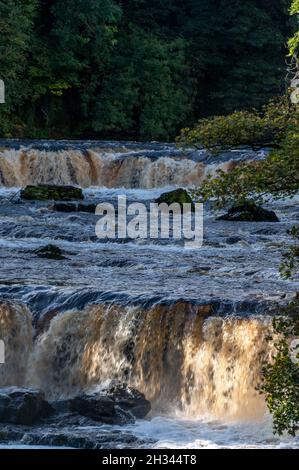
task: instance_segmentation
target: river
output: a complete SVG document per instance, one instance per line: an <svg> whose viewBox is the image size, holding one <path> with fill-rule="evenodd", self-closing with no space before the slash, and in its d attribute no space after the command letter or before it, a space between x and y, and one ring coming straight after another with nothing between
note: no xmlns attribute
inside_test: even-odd
<svg viewBox="0 0 299 470"><path fill-rule="evenodd" d="M86 203L108 202L116 205L118 195L126 195L128 202L143 202L147 207L162 193L176 187L190 187L198 185L208 173L232 167L239 161L263 158L266 151L254 152L246 148L214 156L203 150L184 152L169 144L124 142L18 141L0 141L0 297L12 302L13 315L2 315L0 331L13 344L6 363L0 366L0 385L29 385L41 388L49 398L69 397L81 391L98 387L112 379L125 381L141 390L152 402L153 410L150 417L121 429L154 447L184 448L259 447L299 447L298 438L273 436L271 418L268 414L263 399L256 390L262 365L271 353L266 337L271 330L271 317L277 305L294 298L299 282L282 280L278 271L281 255L289 241L287 229L299 219L298 198L270 203L266 207L274 210L280 219L279 223L259 222L226 222L215 219L219 213L206 203L204 207L204 243L200 249L187 249L180 240L149 239L104 241L96 238L95 227L98 217L91 213L65 213L54 211L51 202L24 201L19 198L20 188L28 184L48 183L77 185L83 188ZM50 243L60 246L65 257L62 261L37 257L35 249ZM112 430L103 426L103 432Z"/></svg>

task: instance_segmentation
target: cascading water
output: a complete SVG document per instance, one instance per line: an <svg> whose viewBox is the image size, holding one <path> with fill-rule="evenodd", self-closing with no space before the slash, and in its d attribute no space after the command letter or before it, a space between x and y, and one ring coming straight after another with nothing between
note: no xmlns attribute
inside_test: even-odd
<svg viewBox="0 0 299 470"><path fill-rule="evenodd" d="M201 308L179 303L170 307L156 306L146 310L136 307L123 307L100 305L86 308L83 312L71 311L55 316L49 327L36 341L29 360L27 348L30 343L29 333L20 330L20 315L28 324L28 313L19 307L3 306L1 310L1 324L7 318L8 312L13 313L9 330L7 324L5 333L9 338L15 332L14 350L16 355L24 353L21 365L22 374L18 374L18 383L30 385L42 389L51 399L69 397L112 379L127 381L145 393L157 409L164 411L175 408L187 417L200 417L208 415L224 419L256 419L261 417L265 411L264 401L256 391L263 363L269 358L269 347L265 338L271 330L271 318L259 317L248 318L234 317L207 317ZM2 375L2 384L15 385L15 378L9 367L8 375ZM26 360L28 364L24 374Z"/></svg>
<svg viewBox="0 0 299 470"><path fill-rule="evenodd" d="M24 306L14 303L1 302L0 305L0 339L4 340L5 350L5 362L0 365L0 386L3 387L13 385L22 385L25 383L28 370L28 362L32 349L33 339L32 318L30 312Z"/></svg>
<svg viewBox="0 0 299 470"><path fill-rule="evenodd" d="M180 241L144 240L99 241L95 235L96 216L91 213L61 213L55 211L52 202L22 201L19 197L20 186L40 183L73 184L83 187L86 202L94 204L102 201L114 204L119 194L126 194L129 202L145 202L146 207L168 188L198 185L206 175L221 169L226 170L240 161L263 158L264 153L243 149L215 156L203 151L181 151L168 144L43 142L15 142L0 142L0 338L5 344L5 364L0 364L0 386L25 385L42 389L49 399L69 396L98 387L114 379L126 382L145 393L154 406L151 420L138 423L130 430L140 437L152 438L161 447L255 446L259 447L287 445L298 446L298 442L274 438L263 398L256 389L264 362L269 360L271 348L266 338L271 332L271 316L278 304L293 298L298 289L297 282L280 279L279 268L282 253L288 241L287 230L299 216L298 205L291 201L270 205L281 220L277 223L231 223L218 220L208 205L204 210L204 243L201 249L187 250ZM63 254L61 261L38 257L36 249L49 243L59 246Z"/></svg>
<svg viewBox="0 0 299 470"><path fill-rule="evenodd" d="M8 187L17 187L32 184L39 184L48 183L64 185L75 184L85 188L92 186L103 186L109 188L123 187L128 188L152 188L173 185L194 185L200 183L207 173L212 173L215 167L188 158L188 154L179 153L172 157L156 155L152 152L138 153L124 149L120 152L96 149L80 150L65 150L49 151L32 149L28 150L4 149L0 154L0 185ZM228 169L232 163L217 164L217 168Z"/></svg>

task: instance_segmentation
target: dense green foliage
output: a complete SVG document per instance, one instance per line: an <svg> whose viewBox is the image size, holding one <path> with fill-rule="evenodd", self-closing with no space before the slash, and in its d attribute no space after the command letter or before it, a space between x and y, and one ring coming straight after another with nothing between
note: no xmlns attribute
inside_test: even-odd
<svg viewBox="0 0 299 470"><path fill-rule="evenodd" d="M230 204L242 204L247 201L261 203L270 197L276 199L294 196L299 190L299 106L291 104L286 97L277 103L273 102L265 106L262 113L252 112L238 112L226 117L217 117L201 120L195 128L183 130L178 140L180 144L196 146L203 142L206 147L215 153L240 145L250 145L255 148L267 145L274 147L262 161L250 161L237 165L228 172L221 170L215 175L208 176L201 186L194 191L195 196L201 200L216 199L216 204L221 207Z"/></svg>
<svg viewBox="0 0 299 470"><path fill-rule="evenodd" d="M216 154L224 150L243 145L249 145L255 148L259 147L272 146L281 142L287 134L299 128L299 107L291 104L288 98L284 97L278 100L273 100L268 104L263 106L260 112L254 111L238 111L226 116L216 116L200 120L194 128L187 128L182 130L181 134L177 140L179 144L186 146L196 146L200 145Z"/></svg>
<svg viewBox="0 0 299 470"><path fill-rule="evenodd" d="M22 135L34 137L77 136L114 136L163 139L173 138L181 127L193 124L197 119L217 113L224 113L261 106L271 98L282 93L285 70L285 44L292 30L288 14L291 0L234 0L152 0L51 0L0 0L0 77L6 82L7 102L0 110L0 136Z"/></svg>
<svg viewBox="0 0 299 470"><path fill-rule="evenodd" d="M227 172L220 170L216 178L213 176L208 177L201 187L195 190L195 195L201 199L206 200L212 198L216 198L216 203L219 207L227 205L242 204L247 201L251 200L257 203L262 203L271 197L277 199L294 196L299 192L299 134L288 135L280 148L271 152L264 160L256 162L250 162L239 165Z"/></svg>
<svg viewBox="0 0 299 470"><path fill-rule="evenodd" d="M288 251L283 254L283 262L281 263L280 270L281 275L285 278L289 278L294 277L299 275L299 224L291 228L288 233L292 236L293 244L289 247Z"/></svg>
<svg viewBox="0 0 299 470"><path fill-rule="evenodd" d="M299 301L295 299L288 307L283 309L282 316L273 318L273 331L274 335L268 339L273 345L273 352L271 362L265 365L260 390L265 396L268 407L273 416L274 430L276 433L281 434L285 431L294 436L299 431L299 346L298 342L299 334ZM299 226L294 226L289 232L294 242L284 254L280 269L281 275L285 278L298 278L299 272Z"/></svg>
<svg viewBox="0 0 299 470"><path fill-rule="evenodd" d="M0 0L0 77L5 81L6 91L6 105L1 105L0 110L0 129L2 134L6 134L11 132L13 127L17 130L20 120L16 115L16 110L21 108L24 104L26 99L30 94L30 79L28 76L28 64L27 60L30 48L36 14L36 0L27 1L19 0Z"/></svg>
<svg viewBox="0 0 299 470"><path fill-rule="evenodd" d="M286 431L291 435L295 436L299 428L299 345L294 341L299 335L299 302L295 301L286 308L282 315L273 320L273 337L269 338L273 345L273 354L272 361L266 365L263 371L263 379L260 390L265 396L268 407L273 416L274 432L280 434Z"/></svg>
<svg viewBox="0 0 299 470"><path fill-rule="evenodd" d="M296 32L293 37L289 40L289 44L290 56L294 56L297 55L299 48L299 31L296 31ZM296 16L298 21L299 13L299 0L293 0L290 11L292 15Z"/></svg>

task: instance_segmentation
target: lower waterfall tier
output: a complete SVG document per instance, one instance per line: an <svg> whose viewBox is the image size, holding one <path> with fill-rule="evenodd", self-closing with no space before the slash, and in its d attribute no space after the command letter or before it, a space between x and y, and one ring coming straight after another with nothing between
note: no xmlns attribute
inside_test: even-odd
<svg viewBox="0 0 299 470"><path fill-rule="evenodd" d="M223 419L253 420L263 416L265 409L264 401L257 391L262 365L269 358L270 348L266 339L271 330L271 317L254 316L245 318L234 316L221 317L210 316L207 308L179 302L173 305L157 305L147 309L104 304L89 306L83 311L73 310L54 316L48 328L33 341L34 332L31 328L31 314L25 307L7 302L2 302L0 312L0 337L5 338L6 362L1 368L0 385L29 385L42 389L49 398L69 397L83 390L99 387L113 379L124 381L142 391L153 404L154 409L162 411L177 410L187 417L201 417L209 415Z"/></svg>

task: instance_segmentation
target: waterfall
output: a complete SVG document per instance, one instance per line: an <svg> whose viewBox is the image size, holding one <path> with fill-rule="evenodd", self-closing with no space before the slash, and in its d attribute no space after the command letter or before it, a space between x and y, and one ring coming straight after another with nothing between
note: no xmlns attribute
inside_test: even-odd
<svg viewBox="0 0 299 470"><path fill-rule="evenodd" d="M263 316L242 317L238 316L220 317L210 315L208 307L194 306L184 301L171 305L157 305L147 309L135 306L124 307L104 304L89 306L83 311L74 310L59 314L53 318L48 329L39 335L35 342L27 364L27 360L31 347L28 311L20 306L7 306L1 307L1 333L6 335L8 351L13 351L14 375L9 366L1 376L1 385L20 383L22 376L25 384L43 389L49 398L68 397L81 391L97 387L113 379L125 381L141 390L152 401L154 409L162 411L176 410L187 417L201 417L208 415L223 419L254 420L263 416L265 409L264 400L256 390L264 361L269 359L270 351L266 338L271 329L271 317ZM26 379L23 372L19 375L18 370L23 368L27 365Z"/></svg>
<svg viewBox="0 0 299 470"><path fill-rule="evenodd" d="M173 185L195 185L200 183L208 173L212 173L219 168L226 170L234 163L230 161L211 165L205 165L201 162L195 161L183 155L172 157L166 155L154 158L133 152L116 152L116 150L87 150L73 149L50 151L31 149L13 149L3 148L0 153L0 185L8 187L19 187L31 184L44 184L48 183L61 185L74 184L86 188L92 186L103 186L109 188L123 187L128 188L152 188Z"/></svg>
<svg viewBox="0 0 299 470"><path fill-rule="evenodd" d="M33 339L32 318L29 310L20 304L0 301L0 339L4 342L5 350L5 362L0 365L0 386L3 387L13 385L22 386L25 382L26 376L28 369L28 362L30 354L32 350Z"/></svg>

